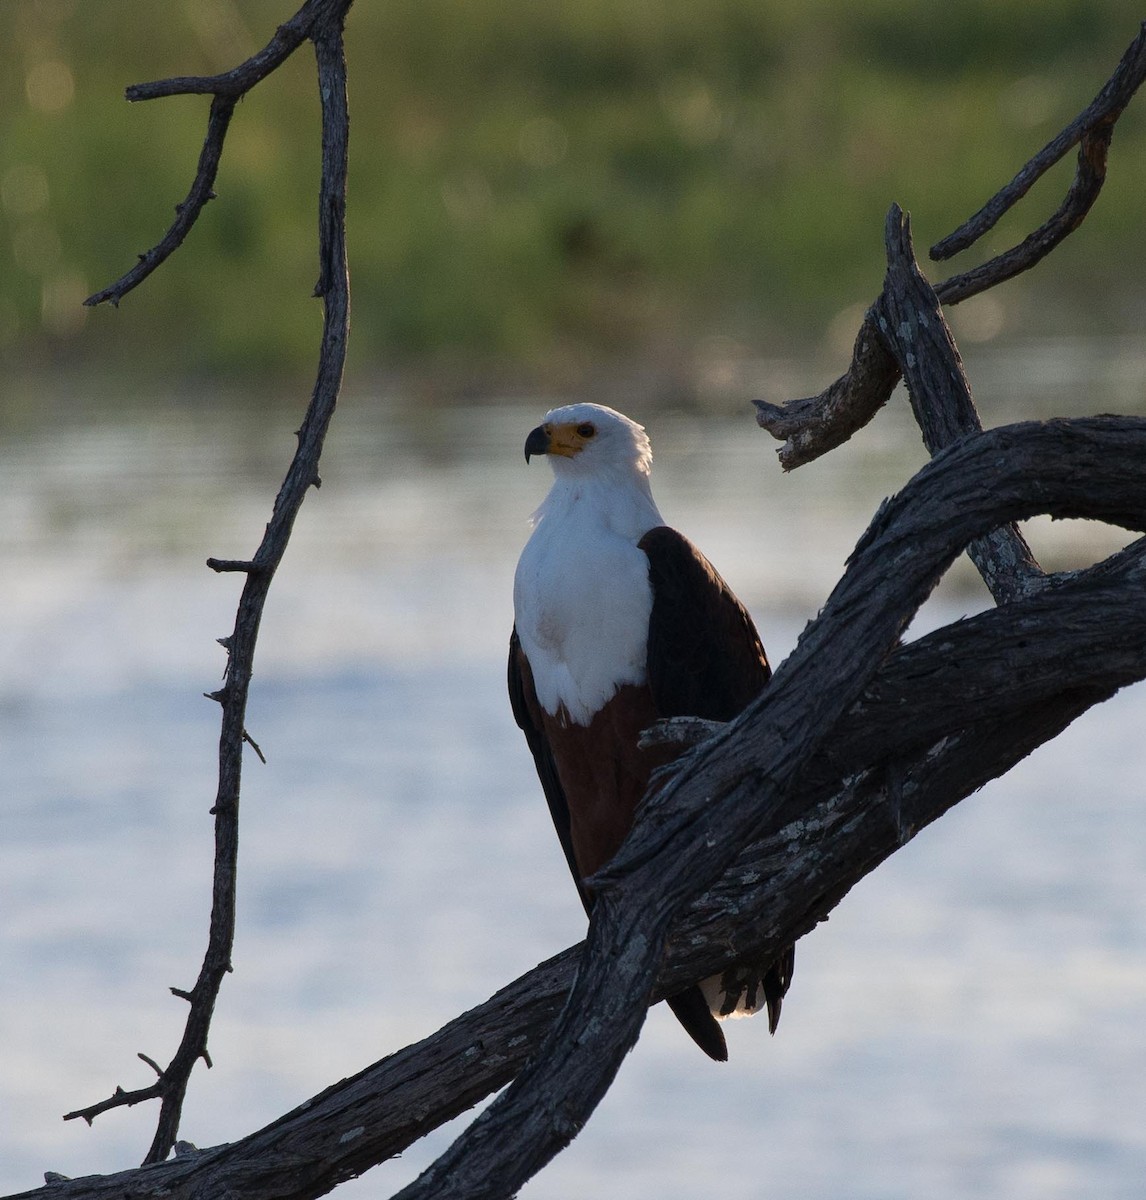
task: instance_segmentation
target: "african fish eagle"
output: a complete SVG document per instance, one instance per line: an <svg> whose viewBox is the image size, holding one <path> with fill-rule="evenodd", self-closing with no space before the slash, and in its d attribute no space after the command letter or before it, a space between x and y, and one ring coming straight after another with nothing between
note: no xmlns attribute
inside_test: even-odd
<svg viewBox="0 0 1146 1200"><path fill-rule="evenodd" d="M520 557L514 583L515 625L510 641L508 684L515 719L524 732L563 848L587 911L593 901L582 883L617 853L654 770L679 754L671 748L639 749L637 735L661 718L688 714L722 722L733 719L762 691L771 674L764 650L748 612L701 552L662 520L650 489L651 449L644 428L620 413L597 404L579 403L551 410L525 441L525 456L547 455L555 475L553 486L533 517L533 531ZM751 1012L765 1004L773 1032L793 970L793 947L789 947L772 963L753 970L733 968L669 998L668 1004L697 1044L715 1060L727 1059L726 1040L715 1017Z"/></svg>

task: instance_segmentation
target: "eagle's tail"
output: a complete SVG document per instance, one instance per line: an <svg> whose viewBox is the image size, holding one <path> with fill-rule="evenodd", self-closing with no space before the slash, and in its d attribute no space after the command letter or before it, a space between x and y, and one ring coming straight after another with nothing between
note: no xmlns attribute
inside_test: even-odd
<svg viewBox="0 0 1146 1200"><path fill-rule="evenodd" d="M695 985L678 994L668 997L666 1002L686 1031L707 1055L717 1061L728 1061L728 1052L725 1037L699 985Z"/></svg>
<svg viewBox="0 0 1146 1200"><path fill-rule="evenodd" d="M736 963L720 974L708 977L697 985L717 1019L752 1015L762 1007L767 1009L770 1034L775 1032L780 1016L782 1002L790 985L794 968L794 946L787 946L773 962L762 964L749 961Z"/></svg>

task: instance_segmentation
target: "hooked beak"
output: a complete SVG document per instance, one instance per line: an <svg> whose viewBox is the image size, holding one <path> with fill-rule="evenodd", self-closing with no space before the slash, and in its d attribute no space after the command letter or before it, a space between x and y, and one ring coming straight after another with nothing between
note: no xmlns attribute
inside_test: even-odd
<svg viewBox="0 0 1146 1200"><path fill-rule="evenodd" d="M539 426L531 431L526 440L524 450L525 458L528 464L531 456L548 454L550 447L550 434L545 426Z"/></svg>

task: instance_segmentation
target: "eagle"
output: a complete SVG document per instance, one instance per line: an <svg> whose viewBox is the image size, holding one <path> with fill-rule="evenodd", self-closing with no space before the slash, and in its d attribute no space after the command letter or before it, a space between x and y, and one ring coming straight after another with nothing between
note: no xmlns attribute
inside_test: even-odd
<svg viewBox="0 0 1146 1200"><path fill-rule="evenodd" d="M610 407L577 402L551 410L525 440L525 458L546 455L555 474L552 488L532 518L533 530L521 554L514 578L514 625L509 646L508 685L512 711L530 749L561 845L587 913L594 899L583 883L618 852L654 771L681 753L672 747L641 748L638 735L661 718L690 715L717 721L730 721L761 693L771 675L765 651L749 613L703 554L685 537L665 524L651 493L651 445L643 427ZM727 1044L717 1019L767 1008L770 1031L774 1033L793 970L794 950L788 946L773 963L737 966L668 998L667 1003L690 1036L713 1060L727 1060Z"/></svg>

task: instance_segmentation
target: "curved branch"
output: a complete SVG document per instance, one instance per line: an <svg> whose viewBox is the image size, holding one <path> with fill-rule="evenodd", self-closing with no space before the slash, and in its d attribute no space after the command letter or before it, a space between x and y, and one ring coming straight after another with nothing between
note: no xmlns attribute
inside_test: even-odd
<svg viewBox="0 0 1146 1200"><path fill-rule="evenodd" d="M128 101L141 101L183 94L209 94L213 96L204 144L192 185L185 200L176 206L176 219L157 244L138 256L138 263L113 283L88 297L84 302L88 307L110 302L114 307L179 248L197 221L207 202L216 197L213 189L231 119L238 101L283 63L318 27L332 22L341 24L353 0L307 0L291 19L278 28L268 45L234 69L215 76L177 77L130 86L126 91Z"/></svg>
<svg viewBox="0 0 1146 1200"><path fill-rule="evenodd" d="M1060 206L1048 220L1020 243L983 264L936 284L936 291L943 303L953 305L1006 281L1035 266L1080 225L1098 197L1106 176L1107 155L1113 131L1113 123L1102 125L1083 136L1075 176Z"/></svg>
<svg viewBox="0 0 1146 1200"><path fill-rule="evenodd" d="M169 1065L152 1086L131 1093L120 1089L103 1102L67 1114L66 1120L82 1117L89 1122L102 1111L160 1097L160 1117L145 1163L162 1162L174 1147L189 1077L200 1058L210 1066L207 1043L215 1002L224 976L230 969L234 936L239 804L243 746L252 742L244 724L259 627L268 589L288 544L294 521L310 487L319 485L318 463L341 384L349 326L349 282L344 231L348 122L342 24L351 0L314 0L301 11L310 13L307 29L315 46L322 113L322 171L319 208L320 277L317 292L324 300L324 323L317 376L308 410L298 434L298 445L259 547L249 563L210 559L215 570L241 569L247 575L231 635L221 640L228 656L224 686L210 695L223 709L219 748L219 784L212 812L215 818L215 863L208 945L198 978L190 991L171 989L191 1004L182 1039Z"/></svg>
<svg viewBox="0 0 1146 1200"><path fill-rule="evenodd" d="M689 906L670 935L669 950L654 995L663 995L734 962L762 956L810 929L859 878L931 820L1005 764L1054 732L1046 723L1068 703L1077 710L1146 675L1146 606L1137 601L1146 582L1146 542L1139 542L1095 568L1054 584L1027 600L958 623L895 651L835 730L817 770L800 777L796 812L779 811L769 833L746 848L713 887ZM243 1140L134 1172L55 1183L20 1200L111 1200L124 1194L177 1200L209 1194L300 1199L319 1195L395 1154L506 1083L539 1048L568 994L582 947L573 947L531 971L441 1030L345 1080ZM975 727L960 735L953 714L976 713ZM990 745L991 729L1014 735L1014 746Z"/></svg>
<svg viewBox="0 0 1146 1200"><path fill-rule="evenodd" d="M117 308L122 297L137 286L165 261L182 244L208 201L215 198L214 186L226 136L238 98L216 94L211 104L207 132L195 177L185 200L176 206L176 219L159 242L139 256L137 264L112 284L88 297L83 303L88 306L95 306L108 301Z"/></svg>
<svg viewBox="0 0 1146 1200"><path fill-rule="evenodd" d="M942 304L955 304L1030 269L1082 223L1105 180L1106 156L1115 123L1146 77L1146 28L1145 24L1094 101L975 216L932 249L932 257L946 257L972 243L1029 189L1035 180L1077 142L1081 142L1078 169L1061 207L1047 222L1018 245L987 263L935 285L935 292ZM778 405L756 400L756 423L784 444L777 453L783 470L794 470L837 447L870 421L891 396L903 366L881 341L875 312L883 296L867 312L859 330L848 371L820 394Z"/></svg>
<svg viewBox="0 0 1146 1200"><path fill-rule="evenodd" d="M1047 512L1057 516L1088 516L1133 528L1146 529L1146 421L1127 418L1016 425L966 439L936 457L876 515L818 621L808 628L761 698L723 732L685 758L680 772L649 798L616 858L589 882L596 895L586 951L569 1002L538 1055L506 1090L414 1184L399 1193L403 1200L510 1196L574 1138L601 1098L640 1031L673 920L689 901L712 885L745 845L765 834L809 764L826 745L837 722L862 692L935 582L969 541L1005 521Z"/></svg>
<svg viewBox="0 0 1146 1200"><path fill-rule="evenodd" d="M873 306L867 312L857 334L848 370L818 395L777 404L754 399L757 423L775 438L786 442L778 452L779 462L786 472L816 459L841 445L871 420L889 398L900 377L899 366L880 336Z"/></svg>
<svg viewBox="0 0 1146 1200"><path fill-rule="evenodd" d="M1109 131L1146 77L1146 23L1143 23L1137 36L1125 52L1116 70L1087 108L1036 155L1023 166L1013 179L962 225L931 248L930 257L937 261L949 258L967 248L991 229L1005 213L1027 194L1031 187L1075 145L1104 130L1105 140L1109 144Z"/></svg>
<svg viewBox="0 0 1146 1200"><path fill-rule="evenodd" d="M137 102L183 94L209 94L239 99L282 65L299 46L311 36L317 22L328 18L332 0L307 0L292 18L277 28L271 40L258 52L231 70L212 76L182 76L129 86L124 93L128 101ZM335 3L344 12L350 5Z"/></svg>

